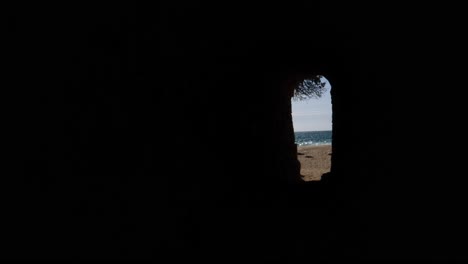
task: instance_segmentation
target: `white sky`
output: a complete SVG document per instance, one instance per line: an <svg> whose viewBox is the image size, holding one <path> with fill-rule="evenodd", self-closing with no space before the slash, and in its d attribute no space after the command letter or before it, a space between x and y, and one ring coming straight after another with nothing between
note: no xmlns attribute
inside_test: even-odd
<svg viewBox="0 0 468 264"><path fill-rule="evenodd" d="M327 89L321 98L315 99L314 98L303 101L296 101L292 100L292 112L294 131L315 131L332 130L332 110L331 106L330 85L327 80L326 88Z"/></svg>

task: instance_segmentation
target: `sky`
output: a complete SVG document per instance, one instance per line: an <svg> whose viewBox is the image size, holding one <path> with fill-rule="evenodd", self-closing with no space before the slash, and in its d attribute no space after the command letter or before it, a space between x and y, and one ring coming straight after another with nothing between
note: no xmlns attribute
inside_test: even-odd
<svg viewBox="0 0 468 264"><path fill-rule="evenodd" d="M296 101L292 100L292 115L293 121L294 131L317 131L332 130L332 110L331 105L330 86L327 81L326 87L327 89L321 98L316 99L314 98L302 101Z"/></svg>

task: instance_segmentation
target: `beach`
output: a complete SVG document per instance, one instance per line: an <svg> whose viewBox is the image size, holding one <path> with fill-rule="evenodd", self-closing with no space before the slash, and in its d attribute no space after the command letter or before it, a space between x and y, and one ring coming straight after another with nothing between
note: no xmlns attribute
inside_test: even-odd
<svg viewBox="0 0 468 264"><path fill-rule="evenodd" d="M331 145L326 145L312 146L298 146L298 159L301 164L301 174L304 178L305 181L319 181L324 173L329 172L331 167Z"/></svg>

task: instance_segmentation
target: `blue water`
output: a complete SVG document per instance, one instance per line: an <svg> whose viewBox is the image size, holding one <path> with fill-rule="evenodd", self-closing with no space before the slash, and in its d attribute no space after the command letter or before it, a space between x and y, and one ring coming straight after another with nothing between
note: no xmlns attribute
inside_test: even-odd
<svg viewBox="0 0 468 264"><path fill-rule="evenodd" d="M305 132L294 132L295 134L295 141L299 146L312 145L331 145L332 143L332 131L307 131Z"/></svg>

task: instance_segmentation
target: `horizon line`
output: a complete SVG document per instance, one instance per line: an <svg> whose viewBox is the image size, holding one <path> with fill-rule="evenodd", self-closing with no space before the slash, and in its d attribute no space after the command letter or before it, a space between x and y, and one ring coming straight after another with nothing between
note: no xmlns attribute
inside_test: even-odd
<svg viewBox="0 0 468 264"><path fill-rule="evenodd" d="M332 131L332 129L328 130L313 130L299 131L293 131L296 132L325 132Z"/></svg>

